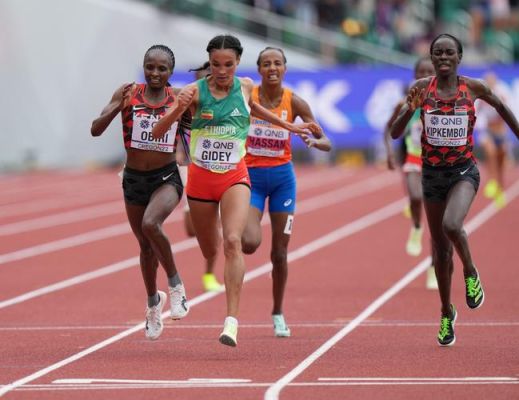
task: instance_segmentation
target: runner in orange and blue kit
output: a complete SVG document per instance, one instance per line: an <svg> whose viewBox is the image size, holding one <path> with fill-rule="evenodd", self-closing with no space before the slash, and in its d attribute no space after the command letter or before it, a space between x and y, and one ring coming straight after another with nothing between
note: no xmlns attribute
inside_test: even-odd
<svg viewBox="0 0 519 400"><path fill-rule="evenodd" d="M421 117L423 128L421 139L423 168L422 173L422 183L424 194L424 203L432 241L432 256L439 287L441 306L441 322L437 340L442 347L455 344L454 324L457 316L456 310L451 301L451 280L453 272L453 246L462 262L466 289L466 300L468 307L472 309L480 307L484 300L484 294L479 275L473 261L469 247L467 234L463 227L463 223L479 187L480 177L473 153L473 130L476 119L474 105L475 99L481 99L493 107L519 138L519 123L507 105L482 81L458 75L457 71L463 55L462 45L456 37L448 34L441 34L431 42L430 53L435 70L435 76L416 81L410 89L408 95L399 115L390 129L391 136L396 139L400 136L417 108L421 107Z"/></svg>
<svg viewBox="0 0 519 400"><path fill-rule="evenodd" d="M139 243L140 249L140 266L148 297L146 313L145 336L151 340L157 339L163 331L162 313L166 300L166 293L158 290L156 281L158 264L162 265L168 278L172 320L181 318L188 314L188 305L185 294L185 290L175 265L170 243L162 228L163 223L179 202L182 195L183 189L176 162L177 127L176 123L162 138L155 138L151 132L154 125L176 101L175 89L169 87L168 79L172 76L175 63L174 53L167 46L156 45L149 48L144 57L143 67L146 83L139 84L131 83L124 84L115 91L109 103L102 111L100 116L93 121L91 129L92 136L100 136L119 113L122 118L124 143L127 156L122 180L126 212L133 232Z"/></svg>
<svg viewBox="0 0 519 400"><path fill-rule="evenodd" d="M247 154L245 158L252 186L251 203L247 224L242 239L243 250L247 254L253 253L261 243L261 223L267 197L272 229L272 245L271 252L273 287L273 305L272 316L275 337L288 337L291 333L285 321L282 309L284 293L288 275L287 260L287 251L293 224L296 200L296 181L292 161L290 131L260 118L253 117L247 141ZM289 89L282 86L286 68L286 59L282 49L268 47L260 53L257 61L258 71L262 78L261 85L253 87L252 99L284 120L292 123L298 116L305 122L316 122L307 103ZM310 136L304 135L303 139L308 146L327 151L331 149L330 141L321 131Z"/></svg>

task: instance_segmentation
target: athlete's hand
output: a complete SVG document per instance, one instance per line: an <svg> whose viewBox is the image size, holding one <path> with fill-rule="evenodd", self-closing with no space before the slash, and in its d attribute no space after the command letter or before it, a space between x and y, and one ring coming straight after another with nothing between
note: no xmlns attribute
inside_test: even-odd
<svg viewBox="0 0 519 400"><path fill-rule="evenodd" d="M182 89L177 98L178 99L178 103L181 109L186 109L191 103L196 92L196 88L194 86L190 86L183 89Z"/></svg>
<svg viewBox="0 0 519 400"><path fill-rule="evenodd" d="M120 105L120 109L122 110L128 106L132 97L133 97L137 88L137 84L134 82L125 85L122 92L122 97Z"/></svg>
<svg viewBox="0 0 519 400"><path fill-rule="evenodd" d="M409 92L406 98L406 102L408 106L411 111L415 111L418 108L420 108L423 100L424 93L424 89L420 89L416 87L413 87Z"/></svg>
<svg viewBox="0 0 519 400"><path fill-rule="evenodd" d="M298 136L303 140L307 147L308 148L315 147L315 146L317 142L315 138L311 135L305 134L299 134Z"/></svg>
<svg viewBox="0 0 519 400"><path fill-rule="evenodd" d="M292 124L292 126L290 130L294 133L300 135L308 135L312 133L322 134L322 129L317 123L313 122L308 122L304 123Z"/></svg>

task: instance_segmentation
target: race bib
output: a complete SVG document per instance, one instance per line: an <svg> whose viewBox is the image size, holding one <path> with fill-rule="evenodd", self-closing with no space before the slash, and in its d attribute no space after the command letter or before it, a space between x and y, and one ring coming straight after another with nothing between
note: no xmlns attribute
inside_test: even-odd
<svg viewBox="0 0 519 400"><path fill-rule="evenodd" d="M434 146L439 146L456 147L466 145L468 134L468 127L469 119L468 115L441 115L427 114L427 112L424 116L426 140L430 144Z"/></svg>
<svg viewBox="0 0 519 400"><path fill-rule="evenodd" d="M160 119L160 116L156 116L147 114L143 114L139 115L134 113L133 118L133 122L132 135L130 147L143 150L147 150L170 153L174 152L175 146L174 141L178 123L174 123L162 138L154 138L151 131L156 122Z"/></svg>
<svg viewBox="0 0 519 400"><path fill-rule="evenodd" d="M195 150L195 158L203 167L211 171L222 172L229 170L234 169L241 159L240 145L240 141L236 140L227 140L211 138L200 138L197 142Z"/></svg>
<svg viewBox="0 0 519 400"><path fill-rule="evenodd" d="M284 154L287 141L290 140L290 132L282 128L270 125L262 125L259 123L264 121L254 121L248 134L247 151L250 154L258 156L275 157L282 157Z"/></svg>

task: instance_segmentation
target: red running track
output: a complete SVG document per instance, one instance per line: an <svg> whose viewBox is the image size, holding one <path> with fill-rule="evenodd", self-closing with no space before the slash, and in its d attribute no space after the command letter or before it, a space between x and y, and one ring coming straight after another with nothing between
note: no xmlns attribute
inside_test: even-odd
<svg viewBox="0 0 519 400"><path fill-rule="evenodd" d="M145 294L138 266L138 248L125 219L117 171L79 172L54 172L0 177L0 394L12 399L201 399L415 399L519 399L519 285L514 267L519 254L514 233L519 213L519 168L508 170L508 206L498 211L480 192L466 221L472 251L484 284L486 299L483 308L470 311L464 304L464 284L459 261L456 257L452 300L458 307L457 342L452 348L439 348L435 339L439 324L439 299L436 291L426 290L424 272L429 262L427 252L414 259L404 252L410 222L402 216L403 200L400 174L376 169L315 169L298 167L298 207L290 250L290 275L286 294L285 315L293 333L291 338L274 338L270 321L271 301L268 219L264 227L264 243L256 254L246 258L248 272L242 295L238 348L228 348L217 341L226 312L223 293L203 294L200 280L203 262L195 240L185 237L180 206L164 225L174 246L175 257L191 303L191 312L184 321L168 321L159 341L146 341L143 332ZM166 278L161 271L159 285L166 288ZM222 279L222 261L217 272Z"/></svg>

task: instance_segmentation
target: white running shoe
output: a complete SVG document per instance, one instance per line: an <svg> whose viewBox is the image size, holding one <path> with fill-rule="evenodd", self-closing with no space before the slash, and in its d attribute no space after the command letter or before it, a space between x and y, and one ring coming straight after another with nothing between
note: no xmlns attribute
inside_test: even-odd
<svg viewBox="0 0 519 400"><path fill-rule="evenodd" d="M163 330L163 324L161 316L167 297L165 292L158 291L159 299L159 303L155 306L146 308L146 313L145 334L146 338L150 340L154 340L158 339L161 334Z"/></svg>
<svg viewBox="0 0 519 400"><path fill-rule="evenodd" d="M228 346L235 347L237 346L237 341L238 323L236 319L228 316L225 320L223 330L219 338L220 343Z"/></svg>
<svg viewBox="0 0 519 400"><path fill-rule="evenodd" d="M172 319L175 320L181 319L187 315L189 311L189 306L186 297L184 285L181 283L173 287L169 287L170 299L171 307L170 314Z"/></svg>
<svg viewBox="0 0 519 400"><path fill-rule="evenodd" d="M426 288L432 290L437 290L438 288L438 283L436 278L434 266L429 266L426 272Z"/></svg>
<svg viewBox="0 0 519 400"><path fill-rule="evenodd" d="M412 227L409 236L406 246L406 250L409 255L414 256L419 256L422 251L422 242L423 228L416 228Z"/></svg>
<svg viewBox="0 0 519 400"><path fill-rule="evenodd" d="M282 314L274 314L273 316L272 314L272 319L274 327L274 333L276 337L289 337L292 335L291 334L290 330L286 324L284 317Z"/></svg>

